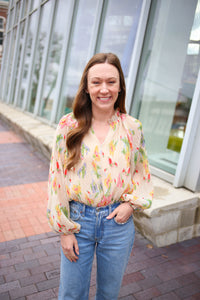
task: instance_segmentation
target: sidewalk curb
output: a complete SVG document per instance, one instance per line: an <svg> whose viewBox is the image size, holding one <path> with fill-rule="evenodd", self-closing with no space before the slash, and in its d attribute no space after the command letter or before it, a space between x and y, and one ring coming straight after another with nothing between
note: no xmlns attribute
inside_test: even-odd
<svg viewBox="0 0 200 300"><path fill-rule="evenodd" d="M34 119L32 115L31 118L28 114L20 111L16 108L13 108L6 104L0 103L0 118L8 125L17 133L21 135L26 141L39 151L43 153L44 156L50 159L52 148L53 140L55 133L55 128L49 126L37 119Z"/></svg>

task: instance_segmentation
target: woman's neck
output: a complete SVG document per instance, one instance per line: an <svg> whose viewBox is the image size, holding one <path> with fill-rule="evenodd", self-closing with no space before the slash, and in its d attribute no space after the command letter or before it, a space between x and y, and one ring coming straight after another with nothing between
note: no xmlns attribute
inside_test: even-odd
<svg viewBox="0 0 200 300"><path fill-rule="evenodd" d="M109 123L109 121L113 116L115 114L115 110L113 108L113 111L105 112L96 112L96 114L93 110L93 122L102 123Z"/></svg>

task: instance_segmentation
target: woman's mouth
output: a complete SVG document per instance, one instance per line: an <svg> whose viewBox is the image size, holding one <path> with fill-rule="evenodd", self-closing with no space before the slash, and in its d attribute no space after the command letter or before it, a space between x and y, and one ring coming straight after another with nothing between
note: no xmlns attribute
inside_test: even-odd
<svg viewBox="0 0 200 300"><path fill-rule="evenodd" d="M98 97L98 100L102 102L106 102L110 100L111 99L110 95L109 97Z"/></svg>

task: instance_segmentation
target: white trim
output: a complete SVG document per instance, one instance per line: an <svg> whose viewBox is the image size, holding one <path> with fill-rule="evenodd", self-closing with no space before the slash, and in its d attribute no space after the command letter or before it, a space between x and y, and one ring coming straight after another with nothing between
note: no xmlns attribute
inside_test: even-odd
<svg viewBox="0 0 200 300"><path fill-rule="evenodd" d="M166 172L161 169L159 169L151 165L150 166L150 173L155 176L160 178L161 179L166 181L172 184L174 180L174 175L171 174Z"/></svg>
<svg viewBox="0 0 200 300"><path fill-rule="evenodd" d="M197 79L194 93L190 110L185 133L178 163L177 167L174 181L173 185L176 187L179 187L183 185L188 169L188 164L190 160L191 159L197 160L196 161L196 163L199 164L199 157L193 157L191 158L191 154L194 146L195 138L198 133L197 131L199 122L200 122L200 70ZM197 182L199 178L193 178L193 180ZM195 174L191 174L192 177Z"/></svg>
<svg viewBox="0 0 200 300"><path fill-rule="evenodd" d="M198 124L198 128L196 134L190 157L190 160L188 164L186 175L184 181L184 186L190 190L194 192L200 191L200 162L199 158L200 140L200 121Z"/></svg>
<svg viewBox="0 0 200 300"><path fill-rule="evenodd" d="M144 40L147 23L150 9L151 1L152 0L143 0L139 22L133 50L132 55L130 66L127 83L126 86L127 86L126 105L126 109L128 113L130 110L133 98L133 94L135 87L136 83L136 79L139 67L139 64L142 53L142 48Z"/></svg>

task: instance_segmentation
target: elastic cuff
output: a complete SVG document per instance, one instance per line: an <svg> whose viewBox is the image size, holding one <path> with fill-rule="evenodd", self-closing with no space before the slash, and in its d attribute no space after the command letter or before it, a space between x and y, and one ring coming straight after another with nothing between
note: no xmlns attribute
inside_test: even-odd
<svg viewBox="0 0 200 300"><path fill-rule="evenodd" d="M134 212L142 212L143 210L141 207L137 206L134 204L130 202L128 202L131 207L132 207Z"/></svg>

